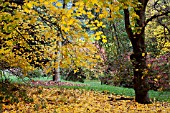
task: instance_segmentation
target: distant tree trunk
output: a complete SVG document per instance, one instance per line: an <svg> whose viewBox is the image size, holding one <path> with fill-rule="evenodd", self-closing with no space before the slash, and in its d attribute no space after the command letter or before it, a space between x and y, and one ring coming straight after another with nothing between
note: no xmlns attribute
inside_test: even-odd
<svg viewBox="0 0 170 113"><path fill-rule="evenodd" d="M60 82L60 71L58 69L54 68L53 73L53 81Z"/></svg>
<svg viewBox="0 0 170 113"><path fill-rule="evenodd" d="M148 94L149 88L147 78L148 77L147 73L145 73L147 69L146 62L146 56L145 35L144 31L145 29L145 11L148 0L138 0L142 5L139 6L137 10L135 10L136 13L139 17L140 18L136 20L136 27L140 27L141 28L140 32L132 32L132 30L130 26L130 16L129 11L128 9L124 9L124 15L125 25L126 31L131 42L133 47L133 53L130 58L131 58L132 63L134 68L134 76L133 83L134 81L135 98L136 102L144 104L150 103L149 95Z"/></svg>
<svg viewBox="0 0 170 113"><path fill-rule="evenodd" d="M54 68L53 71L53 81L59 82L60 80L60 68L61 54L61 49L60 51L62 44L62 42L60 41L58 41L59 48L58 55L58 59L54 61L57 62L58 62L58 67Z"/></svg>

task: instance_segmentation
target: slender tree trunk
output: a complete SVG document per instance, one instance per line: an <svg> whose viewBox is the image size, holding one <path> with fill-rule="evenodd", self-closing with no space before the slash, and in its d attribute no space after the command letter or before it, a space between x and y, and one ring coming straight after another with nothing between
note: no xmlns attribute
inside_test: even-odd
<svg viewBox="0 0 170 113"><path fill-rule="evenodd" d="M57 67L53 69L53 81L60 82L60 66L61 56L61 52L62 42L60 41L58 41L59 48L58 55L58 60L57 58L58 66ZM56 60L55 61L56 63Z"/></svg>

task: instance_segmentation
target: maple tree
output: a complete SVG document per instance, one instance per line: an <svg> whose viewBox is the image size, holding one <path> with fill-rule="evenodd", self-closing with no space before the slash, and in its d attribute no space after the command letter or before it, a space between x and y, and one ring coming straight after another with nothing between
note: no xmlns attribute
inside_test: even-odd
<svg viewBox="0 0 170 113"><path fill-rule="evenodd" d="M56 69L59 65L63 68L68 68L70 67L74 69L78 67L82 67L93 68L98 60L99 59L95 59L96 49L86 31L81 28L82 22L74 17L79 16L86 12L80 13L82 9L80 6L83 4L76 4L79 9L72 15L74 8L70 9L66 9L62 3L52 0L48 2L44 0L30 1L25 0L24 2L20 1L10 1L12 2L4 1L1 2L1 34L1 47L0 51L1 59L1 64L7 64L7 66L2 66L1 69L16 67L20 67L25 75L29 70L33 70L36 66L44 68L46 73L47 73L54 69L54 74L58 73ZM62 46L58 43L62 42ZM55 77L54 80L58 80ZM9 11L14 10L11 12Z"/></svg>

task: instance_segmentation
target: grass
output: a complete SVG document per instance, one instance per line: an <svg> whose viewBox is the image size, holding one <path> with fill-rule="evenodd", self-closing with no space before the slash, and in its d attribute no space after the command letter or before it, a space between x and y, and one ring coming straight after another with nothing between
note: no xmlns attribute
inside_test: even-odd
<svg viewBox="0 0 170 113"><path fill-rule="evenodd" d="M135 95L135 93L133 89L131 88L126 88L113 86L107 85L101 85L100 81L94 80L85 80L85 82L84 83L76 82L72 82L70 83L79 84L87 84L84 86L57 86L57 88L61 88L76 89L80 89L91 90L103 92L108 93L112 93L116 95L127 96L134 97ZM151 99L157 101L161 101L170 102L170 92L166 91L156 91L150 90L149 93ZM26 81L26 83L29 79L30 78L26 77L22 79L19 78L15 76L9 76L9 77L11 81L12 82L23 83L21 82ZM40 80L44 81L51 80L53 79L50 77L43 77L39 78L33 78L33 80ZM61 80L62 82L66 82L65 80Z"/></svg>
<svg viewBox="0 0 170 113"><path fill-rule="evenodd" d="M109 93L112 93L116 95L122 95L127 96L134 97L135 95L134 89L130 88L119 87L107 85L101 85L99 81L95 81L87 80L86 79L85 84L88 84L88 86L79 87L75 86L63 86L61 87L67 88L82 89L89 90L93 90L102 92L105 91ZM150 90L149 93L150 98L155 101L159 101L170 102L170 92L166 91L156 91Z"/></svg>

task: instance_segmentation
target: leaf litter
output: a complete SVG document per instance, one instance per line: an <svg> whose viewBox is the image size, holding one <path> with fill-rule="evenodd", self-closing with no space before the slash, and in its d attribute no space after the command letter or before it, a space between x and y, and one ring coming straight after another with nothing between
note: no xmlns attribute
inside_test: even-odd
<svg viewBox="0 0 170 113"><path fill-rule="evenodd" d="M170 103L164 102L154 102L151 104L140 104L136 102L132 98L124 96L116 95L103 92L92 91L88 91L83 89L77 89L55 88L46 88L41 86L35 87L30 87L22 85L23 86L19 85L18 88L22 88L25 89L27 96L33 101L23 101L18 95L19 101L17 102L12 102L14 103L9 102L10 98L9 97L7 101L4 97L0 104L0 111L2 111L2 113L51 113L136 113L140 112L145 113L168 113L170 110ZM8 101L8 103L5 102ZM1 97L1 92L0 95Z"/></svg>

